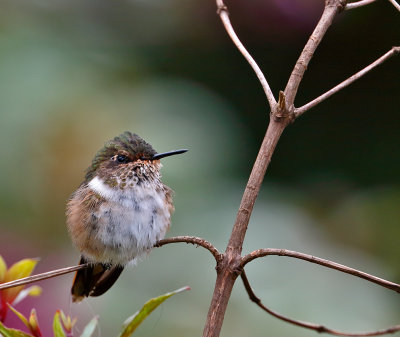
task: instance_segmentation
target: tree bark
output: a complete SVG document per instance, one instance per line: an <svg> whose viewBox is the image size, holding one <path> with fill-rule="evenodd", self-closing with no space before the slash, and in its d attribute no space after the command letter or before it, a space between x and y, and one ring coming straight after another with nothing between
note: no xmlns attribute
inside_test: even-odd
<svg viewBox="0 0 400 337"><path fill-rule="evenodd" d="M218 337L221 329L228 302L236 279L241 274L241 257L242 247L251 214L263 180L266 171L277 143L284 129L290 121L289 114L285 114L280 117L276 117L277 113L272 113L269 125L245 189L230 238L227 248L221 259L217 264L217 276L214 291L205 326L203 333L203 337Z"/></svg>

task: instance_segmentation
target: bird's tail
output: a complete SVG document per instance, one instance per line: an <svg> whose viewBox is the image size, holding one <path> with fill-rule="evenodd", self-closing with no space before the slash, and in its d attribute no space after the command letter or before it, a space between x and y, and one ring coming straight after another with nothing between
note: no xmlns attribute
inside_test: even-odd
<svg viewBox="0 0 400 337"><path fill-rule="evenodd" d="M79 270L76 272L71 291L73 302L80 302L84 297L93 296L99 296L106 292L115 282L117 280L124 268L123 266L111 266L99 263L90 264L87 268ZM88 262L82 255L79 264L86 264Z"/></svg>

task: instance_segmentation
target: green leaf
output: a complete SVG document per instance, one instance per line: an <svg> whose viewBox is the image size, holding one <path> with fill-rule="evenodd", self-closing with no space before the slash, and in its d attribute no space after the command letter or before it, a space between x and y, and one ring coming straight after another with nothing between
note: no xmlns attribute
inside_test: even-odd
<svg viewBox="0 0 400 337"><path fill-rule="evenodd" d="M60 315L62 323L64 327L69 326L71 322L70 321L70 317L65 316L64 312L61 309L60 311Z"/></svg>
<svg viewBox="0 0 400 337"><path fill-rule="evenodd" d="M0 332L1 336L8 337L32 337L32 335L27 334L22 331L14 329L6 328L0 321Z"/></svg>
<svg viewBox="0 0 400 337"><path fill-rule="evenodd" d="M4 260L0 254L0 283L2 283L5 276L7 270L7 266Z"/></svg>
<svg viewBox="0 0 400 337"><path fill-rule="evenodd" d="M96 316L86 325L80 337L90 337L93 333L95 329L98 322L98 317Z"/></svg>
<svg viewBox="0 0 400 337"><path fill-rule="evenodd" d="M17 316L24 324L27 328L30 328L30 326L29 322L27 318L25 318L25 316L14 308L9 304L7 304L8 306Z"/></svg>
<svg viewBox="0 0 400 337"><path fill-rule="evenodd" d="M36 297L41 295L42 289L41 287L35 285L24 289L18 293L17 297L13 300L13 304L14 306L18 303L25 299L28 296Z"/></svg>
<svg viewBox="0 0 400 337"><path fill-rule="evenodd" d="M72 321L70 316L66 316L62 310L60 310L60 314L61 320L64 330L68 336L68 334L71 334L73 327L75 324L77 320L77 318L74 318Z"/></svg>
<svg viewBox="0 0 400 337"><path fill-rule="evenodd" d="M167 293L158 297L150 299L149 301L144 304L140 311L139 311L132 316L127 319L124 323L124 328L122 332L118 337L128 337L132 335L139 325L143 322L145 318L150 315L152 311L156 309L159 305L172 296L178 293L182 292L186 290L190 290L190 287L184 287L179 289L172 292Z"/></svg>
<svg viewBox="0 0 400 337"><path fill-rule="evenodd" d="M38 318L37 317L36 310L33 308L31 311L29 318L30 331L32 332L34 336L42 336L41 332L39 328Z"/></svg>
<svg viewBox="0 0 400 337"><path fill-rule="evenodd" d="M7 271L4 282L5 281L6 282L18 279L29 276L35 267L39 260L37 259L23 259L13 264Z"/></svg>
<svg viewBox="0 0 400 337"><path fill-rule="evenodd" d="M62 327L62 325L60 319L60 312L58 309L56 313L54 316L53 325L53 329L54 337L66 337L65 333Z"/></svg>
<svg viewBox="0 0 400 337"><path fill-rule="evenodd" d="M4 282L8 282L29 276L32 272L38 262L38 259L24 259L17 262L10 267L7 271L4 276ZM23 286L18 286L3 290L2 294L5 302L12 303L17 296L20 291L25 287Z"/></svg>

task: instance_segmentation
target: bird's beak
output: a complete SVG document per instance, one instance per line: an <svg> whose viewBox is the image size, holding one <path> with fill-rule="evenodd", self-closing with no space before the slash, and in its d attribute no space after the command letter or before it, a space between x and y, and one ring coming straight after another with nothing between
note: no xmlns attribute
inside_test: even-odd
<svg viewBox="0 0 400 337"><path fill-rule="evenodd" d="M158 160L162 158L170 156L184 153L188 151L187 149L181 149L179 150L175 150L167 152L161 153L156 154L152 156L151 160Z"/></svg>

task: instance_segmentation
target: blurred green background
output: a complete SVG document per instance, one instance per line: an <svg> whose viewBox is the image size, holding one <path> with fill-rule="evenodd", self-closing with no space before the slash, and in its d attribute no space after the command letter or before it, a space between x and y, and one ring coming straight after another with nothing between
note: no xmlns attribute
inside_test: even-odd
<svg viewBox="0 0 400 337"><path fill-rule="evenodd" d="M164 160L163 180L175 190L175 213L169 235L195 235L207 239L223 250L227 242L244 187L267 125L269 113L262 90L254 74L227 37L217 15L214 1L138 0L123 1L97 0L0 0L0 252L9 264L24 257L40 257L39 272L75 264L80 256L70 243L65 226L64 208L68 197L79 184L95 152L109 139L126 130L137 132L161 152L181 147L191 149L187 154ZM251 220L244 248L245 253L261 247L287 248L334 260L400 283L399 221L400 217L399 93L400 87L399 58L393 58L348 88L312 110L287 128L276 150ZM137 332L137 336L200 336L203 327L215 280L214 262L207 251L184 244L176 244L154 250L148 259L133 269L126 270L116 285L102 297L71 305L69 293L73 275L40 282L45 291L41 298L27 301L18 308L26 314L33 305L37 308L42 329L49 335L52 317L57 308L79 318L78 330L94 315L100 315L101 336L116 336L123 321L151 297L189 284L193 290L176 296L163 304ZM398 295L361 280L303 262L281 257L272 257L251 263L246 270L256 292L266 305L295 318L317 322L339 329L356 330L376 329L399 323L400 304ZM359 70L400 42L399 13L387 2L382 0L363 8L342 13L335 21L318 50L301 85L296 105L300 106ZM265 72L275 94L284 87L293 65L324 8L322 0L236 0L228 2L232 20L238 34ZM221 336L310 336L316 334L287 324L267 316L249 301L240 281L235 285ZM6 323L17 326L14 317L10 314Z"/></svg>

